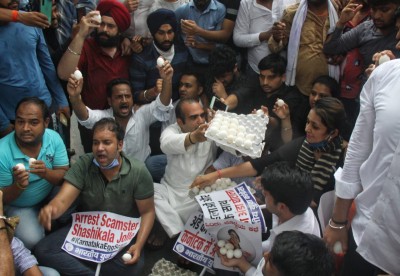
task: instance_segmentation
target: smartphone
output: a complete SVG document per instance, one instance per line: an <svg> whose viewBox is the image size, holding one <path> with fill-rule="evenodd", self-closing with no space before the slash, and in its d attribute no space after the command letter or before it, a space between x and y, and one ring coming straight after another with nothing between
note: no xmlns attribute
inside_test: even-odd
<svg viewBox="0 0 400 276"><path fill-rule="evenodd" d="M77 18L77 22L79 23L82 17L86 15L86 8L84 7L77 7L76 10Z"/></svg>
<svg viewBox="0 0 400 276"><path fill-rule="evenodd" d="M50 24L51 24L52 18L52 0L40 0L40 12L46 15Z"/></svg>
<svg viewBox="0 0 400 276"><path fill-rule="evenodd" d="M229 108L229 106L222 102L218 97L214 96L213 96L210 103L210 109L215 110L213 111L221 110L227 112Z"/></svg>

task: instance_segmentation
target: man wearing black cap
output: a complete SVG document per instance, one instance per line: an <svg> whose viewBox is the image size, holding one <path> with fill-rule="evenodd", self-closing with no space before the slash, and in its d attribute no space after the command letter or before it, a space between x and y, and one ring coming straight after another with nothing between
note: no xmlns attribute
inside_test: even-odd
<svg viewBox="0 0 400 276"><path fill-rule="evenodd" d="M117 1L113 0L101 0L97 7L97 11L90 12L82 18L79 24L79 32L77 33L59 62L57 70L60 78L66 81L78 66L85 80L84 86L82 92L82 98L85 105L92 109L98 109L102 110L108 107L106 88L107 84L112 80L118 78L128 78L130 58L122 55L121 46L121 33L128 29L131 23L129 12L125 6ZM91 152L92 132L79 125L82 142L85 152ZM98 22L96 17L100 13L102 22ZM94 29L94 37L88 37Z"/></svg>
<svg viewBox="0 0 400 276"><path fill-rule="evenodd" d="M132 55L132 63L130 67L130 79L134 93L135 102L145 104L154 100L161 91L162 87L162 82L158 81L160 79L159 72L157 68L157 59L161 56L164 60L168 60L171 64L174 70L174 75L172 81L172 101L179 99L178 88L178 84L187 61L188 55L187 49L182 43L178 43L178 37L176 36L177 28L177 23L174 11L163 9L159 9L148 15L147 24L153 38L153 43L145 47L141 53Z"/></svg>

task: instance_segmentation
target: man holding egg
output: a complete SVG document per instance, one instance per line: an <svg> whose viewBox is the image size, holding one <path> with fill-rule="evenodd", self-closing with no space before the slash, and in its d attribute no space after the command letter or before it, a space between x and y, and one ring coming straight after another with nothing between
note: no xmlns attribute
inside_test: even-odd
<svg viewBox="0 0 400 276"><path fill-rule="evenodd" d="M88 107L92 109L105 109L109 106L107 100L106 86L112 79L121 78L127 79L129 75L129 69L130 57L122 55L121 44L121 33L125 31L131 25L130 15L127 9L122 3L112 0L102 0L97 7L97 11L90 12L85 16L83 16L79 24L79 30L69 45L66 51L60 61L57 68L58 76L63 80L67 81L72 73L78 68L82 72L85 82L82 92L82 96L83 100ZM85 152L91 152L92 133L85 128L79 125L82 142ZM93 33L93 37L89 36Z"/></svg>
<svg viewBox="0 0 400 276"><path fill-rule="evenodd" d="M214 142L208 141L204 135L207 128L205 119L206 113L198 100L192 99L181 99L175 109L177 123L168 126L163 132L160 139L161 147L162 151L167 155L167 165L164 176L159 184L154 185L155 193L154 199L155 203L156 215L158 220L170 238L174 237L182 231L187 220L190 214L197 210L199 207L195 200L189 197L188 193L190 185L196 176L204 173L207 168L211 165L216 156L216 146ZM149 238L148 243L154 245L162 245L166 238L166 234L162 239L162 228L159 232L155 231Z"/></svg>
<svg viewBox="0 0 400 276"><path fill-rule="evenodd" d="M59 185L62 181L69 164L65 146L59 134L49 129L46 129L50 119L48 110L45 102L35 97L25 98L18 103L16 111L15 131L9 134L0 140L0 161L0 187L4 193L3 200L6 216L14 216L16 215L20 217L20 224L15 233L18 238L20 238L28 249L33 248L38 241L44 237L44 229L39 223L37 218L40 208L46 200L53 187Z"/></svg>

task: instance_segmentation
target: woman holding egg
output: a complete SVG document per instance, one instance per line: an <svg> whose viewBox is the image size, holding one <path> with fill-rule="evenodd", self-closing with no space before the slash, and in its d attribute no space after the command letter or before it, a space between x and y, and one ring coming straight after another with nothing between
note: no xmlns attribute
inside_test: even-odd
<svg viewBox="0 0 400 276"><path fill-rule="evenodd" d="M198 186L203 187L214 183L219 177L230 178L252 176L260 175L266 166L281 161L288 161L290 164L310 173L314 186L314 194L312 206L317 207L321 194L334 189L334 180L333 175L337 167L341 165L344 158L343 141L341 134L345 127L346 117L343 105L337 98L327 97L318 100L308 114L307 121L305 128L306 136L295 139L272 153L246 162L239 165L227 168L221 170L197 177L191 187Z"/></svg>

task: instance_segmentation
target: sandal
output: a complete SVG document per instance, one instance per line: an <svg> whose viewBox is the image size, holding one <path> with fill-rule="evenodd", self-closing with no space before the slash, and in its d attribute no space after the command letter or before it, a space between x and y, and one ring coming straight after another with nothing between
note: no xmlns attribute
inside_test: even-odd
<svg viewBox="0 0 400 276"><path fill-rule="evenodd" d="M191 270L194 266L195 264L192 262L181 256L178 256L177 262L177 266L184 269L187 269Z"/></svg>
<svg viewBox="0 0 400 276"><path fill-rule="evenodd" d="M146 248L147 248L152 251L161 250L159 249L163 248L168 238L167 234L159 223L160 222L155 221L155 222L147 240L146 244Z"/></svg>

